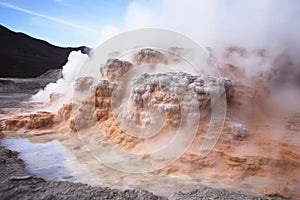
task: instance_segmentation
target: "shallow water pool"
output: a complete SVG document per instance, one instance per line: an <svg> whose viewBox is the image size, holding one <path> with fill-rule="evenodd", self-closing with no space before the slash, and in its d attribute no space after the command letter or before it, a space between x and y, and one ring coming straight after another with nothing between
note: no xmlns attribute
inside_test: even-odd
<svg viewBox="0 0 300 200"><path fill-rule="evenodd" d="M25 166L25 171L29 174L38 176L50 180L66 180L76 182L81 182L93 185L97 185L102 187L106 186L119 189L145 189L159 195L168 196L178 191L187 192L197 189L201 185L210 186L216 188L224 188L233 191L239 191L250 194L261 195L263 185L270 185L269 181L260 180L256 178L239 182L230 182L222 180L207 180L200 175L194 176L179 175L181 176L165 176L148 173L136 174L121 172L108 167L102 164L91 155L82 145L79 139L75 137L56 135L49 136L45 135L43 136L36 136L28 138L13 138L0 141L0 145L4 146L12 150L20 152L19 157L24 160Z"/></svg>

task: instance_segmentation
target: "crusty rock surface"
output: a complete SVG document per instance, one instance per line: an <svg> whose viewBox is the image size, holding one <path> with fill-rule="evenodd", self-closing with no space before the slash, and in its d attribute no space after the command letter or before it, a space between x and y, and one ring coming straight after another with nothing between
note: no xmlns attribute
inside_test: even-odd
<svg viewBox="0 0 300 200"><path fill-rule="evenodd" d="M132 68L133 68L133 66L130 62L121 60L114 58L110 58L112 59L108 59L105 65L101 66L100 71L101 74L104 79L108 79L112 81L116 81L120 79L124 74Z"/></svg>
<svg viewBox="0 0 300 200"><path fill-rule="evenodd" d="M93 84L94 80L94 78L92 77L81 77L76 79L74 84L73 86L75 91L83 92L84 91L88 91L92 84Z"/></svg>
<svg viewBox="0 0 300 200"><path fill-rule="evenodd" d="M168 62L168 57L163 53L157 50L156 50L149 48L144 48L146 49L142 49L135 54L134 59L134 60L137 64L138 65L150 63L162 63L167 64Z"/></svg>
<svg viewBox="0 0 300 200"><path fill-rule="evenodd" d="M51 128L53 124L57 121L58 121L55 114L48 112L38 112L36 113L18 116L4 121L4 125L3 130L18 130L22 128L29 129L36 129Z"/></svg>
<svg viewBox="0 0 300 200"><path fill-rule="evenodd" d="M131 98L134 102L136 106L143 107L150 103L166 102L165 103L177 101L182 101L183 97L189 96L192 98L196 98L199 102L200 107L205 107L211 98L217 95L222 95L222 93L226 93L227 97L231 95L234 87L234 83L231 79L223 77L204 76L192 75L187 73L179 72L168 72L163 74L155 74L151 75L147 74L142 74L135 77L132 81L132 93ZM155 98L150 98L152 92L160 92L160 96L155 96ZM171 96L165 96L164 92L168 91L172 93Z"/></svg>

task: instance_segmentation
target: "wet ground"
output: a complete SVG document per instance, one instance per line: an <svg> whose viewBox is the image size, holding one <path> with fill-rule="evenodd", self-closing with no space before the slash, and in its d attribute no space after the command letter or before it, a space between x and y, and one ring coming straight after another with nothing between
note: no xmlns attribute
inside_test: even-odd
<svg viewBox="0 0 300 200"><path fill-rule="evenodd" d="M264 199L269 199L271 198L264 198L251 196L219 189L215 189L199 185L198 189L188 193L184 193L180 192L172 194L167 197L158 196L148 191L138 189L130 190L119 190L106 187L92 186L82 183L75 183L68 181L46 181L45 179L25 173L24 168L27 164L26 171L30 171L30 165L25 163L20 159L18 157L18 153L7 149L3 147L0 147L0 180L1 184L0 191L0 195L1 199L225 199L236 199L247 200L253 199L257 200ZM55 172L58 169L53 169L49 171ZM156 182L151 184L157 184ZM271 199L275 199L275 197Z"/></svg>
<svg viewBox="0 0 300 200"><path fill-rule="evenodd" d="M78 182L88 184L93 186L115 188L121 191L128 190L146 190L155 194L173 199L190 199L198 199L202 195L202 199L211 199L211 197L217 197L221 199L228 199L230 194L230 199L267 199L269 198L255 197L248 194L257 194L260 187L258 184L253 184L253 182L258 181L262 182L262 180L250 180L238 183L233 183L216 180L206 180L199 175L195 176L165 176L148 173L149 174L131 174L118 171L105 166L91 156L87 150L82 146L81 142L77 137L58 134L50 135L46 135L23 138L12 133L7 135L6 139L0 142L0 146L4 146L12 150L20 152L19 156L24 162L24 173L28 174L31 176L37 176L50 181L66 181L78 183ZM236 191L240 191L249 195L243 195ZM214 189L207 187L210 186L218 189ZM220 189L224 187L226 190ZM205 191L204 193L198 191Z"/></svg>

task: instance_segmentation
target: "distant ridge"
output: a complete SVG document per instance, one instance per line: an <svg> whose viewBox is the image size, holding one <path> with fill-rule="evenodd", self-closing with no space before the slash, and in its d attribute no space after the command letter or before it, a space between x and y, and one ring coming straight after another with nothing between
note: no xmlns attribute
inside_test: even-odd
<svg viewBox="0 0 300 200"><path fill-rule="evenodd" d="M90 49L84 46L76 47L61 47L55 46L45 41L38 39L34 38L23 33L14 32L5 27L0 24L0 77L13 77L24 78L35 77L40 75L51 69L60 69L67 61L68 56L71 51L77 51L79 50L83 53L89 54Z"/></svg>

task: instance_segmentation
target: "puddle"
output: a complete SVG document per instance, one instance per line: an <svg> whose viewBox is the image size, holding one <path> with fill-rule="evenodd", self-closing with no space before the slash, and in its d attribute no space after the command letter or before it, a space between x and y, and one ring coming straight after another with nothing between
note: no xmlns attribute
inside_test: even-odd
<svg viewBox="0 0 300 200"><path fill-rule="evenodd" d="M0 142L0 144L12 150L20 152L19 157L24 160L25 166L24 171L29 174L38 176L44 178L48 180L65 180L77 182L82 181L86 174L91 174L87 167L79 162L74 155L70 152L57 140L53 140L48 142L42 143L34 143L30 142L28 138L22 138L20 139L11 139L5 140Z"/></svg>
<svg viewBox="0 0 300 200"><path fill-rule="evenodd" d="M53 135L35 136L30 138L8 139L0 141L0 145L6 146L8 148L20 152L19 157L24 160L25 166L25 171L29 174L35 175L50 180L66 180L76 182L81 182L93 185L97 185L103 187L109 187L123 190L128 189L144 189L159 195L168 196L178 191L187 192L197 189L200 185L204 185L216 188L221 188L233 191L240 191L247 194L257 195L261 195L265 185L270 185L270 181L262 180L258 178L240 182L232 182L214 179L207 180L199 175L185 176L187 175L173 176L169 175L165 176L148 173L139 174L125 173L110 168L102 164L98 161L83 147L81 142L78 137L61 135Z"/></svg>
<svg viewBox="0 0 300 200"><path fill-rule="evenodd" d="M202 183L206 183L204 179L192 179L187 176L165 176L148 173L139 174L137 173L127 173L118 171L101 164L98 160L94 159L82 145L80 140L76 137L63 136L58 134L59 135L52 135L36 136L28 138L8 139L0 141L0 145L6 146L8 148L20 152L19 157L24 160L25 166L25 171L29 174L35 175L50 180L66 180L76 182L81 182L93 185L97 185L103 187L110 187L124 190L127 189L144 189L152 192L158 195L168 196L179 191L188 192L196 189Z"/></svg>

